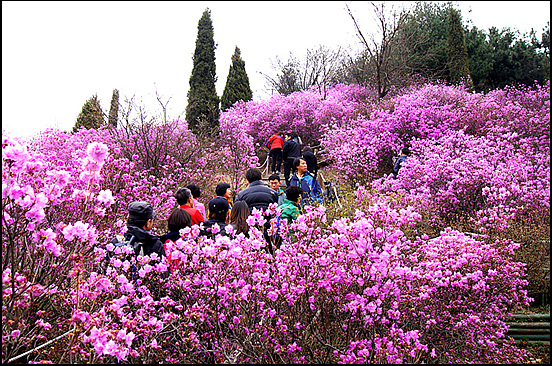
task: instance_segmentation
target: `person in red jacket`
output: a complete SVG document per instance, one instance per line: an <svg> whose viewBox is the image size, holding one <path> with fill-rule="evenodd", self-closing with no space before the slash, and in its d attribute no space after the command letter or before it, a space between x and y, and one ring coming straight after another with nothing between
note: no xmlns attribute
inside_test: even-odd
<svg viewBox="0 0 552 366"><path fill-rule="evenodd" d="M282 137L281 138L282 133L273 134L269 139L266 146L270 149L269 156L272 157L272 174L279 174L282 161L282 152L284 141Z"/></svg>
<svg viewBox="0 0 552 366"><path fill-rule="evenodd" d="M200 211L193 207L193 198L190 189L186 188L179 188L175 194L175 197L181 209L185 209L191 216L192 221L192 225L199 225L204 219Z"/></svg>

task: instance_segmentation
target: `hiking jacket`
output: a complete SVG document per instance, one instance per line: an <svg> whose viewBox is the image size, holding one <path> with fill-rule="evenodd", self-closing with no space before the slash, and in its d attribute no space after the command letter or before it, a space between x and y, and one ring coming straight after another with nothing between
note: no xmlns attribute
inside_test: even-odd
<svg viewBox="0 0 552 366"><path fill-rule="evenodd" d="M278 148L282 149L284 145L284 141L283 138L278 135L274 135L270 137L268 141L267 146L270 150Z"/></svg>
<svg viewBox="0 0 552 366"><path fill-rule="evenodd" d="M235 201L245 201L248 205L251 212L254 207L265 211L271 203L278 203L278 195L275 190L264 185L262 181L255 181L250 183L249 187L244 189L237 194Z"/></svg>
<svg viewBox="0 0 552 366"><path fill-rule="evenodd" d="M300 179L297 175L297 172L295 172L290 180L290 185L296 185L301 187L303 191L301 199L301 207L304 207L306 205L313 205L316 203L322 203L322 191L318 180L314 179L313 175L307 170Z"/></svg>
<svg viewBox="0 0 552 366"><path fill-rule="evenodd" d="M280 214L281 219L286 219L289 225L292 221L296 220L299 214L299 206L294 202L287 199L285 199L284 202L280 208L281 210L281 216Z"/></svg>
<svg viewBox="0 0 552 366"><path fill-rule="evenodd" d="M186 204L180 206L180 208L185 210L191 215L192 225L198 224L196 225L199 225L203 220L204 222L204 218L202 214L198 209L191 207Z"/></svg>
<svg viewBox="0 0 552 366"><path fill-rule="evenodd" d="M153 235L149 232L141 228L133 226L127 226L127 231L124 235L125 240L130 240L133 234L136 238L136 242L139 242L143 244L144 255L149 255L155 252L161 257L166 255L163 244L158 236Z"/></svg>
<svg viewBox="0 0 552 366"><path fill-rule="evenodd" d="M291 139L287 141L286 141L283 147L282 153L283 159L283 160L300 157L301 155L300 145L295 141Z"/></svg>

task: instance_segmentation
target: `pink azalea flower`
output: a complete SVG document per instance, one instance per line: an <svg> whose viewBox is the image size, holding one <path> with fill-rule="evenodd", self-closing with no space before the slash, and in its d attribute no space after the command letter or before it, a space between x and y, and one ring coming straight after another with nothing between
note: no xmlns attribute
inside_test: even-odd
<svg viewBox="0 0 552 366"><path fill-rule="evenodd" d="M112 205L115 201L114 196L113 198L111 190L107 189L108 190L102 190L98 193L97 198L98 201L104 204L108 205Z"/></svg>
<svg viewBox="0 0 552 366"><path fill-rule="evenodd" d="M103 164L107 156L108 151L108 147L104 143L92 142L87 146L87 150L86 151L89 158L93 161L99 164Z"/></svg>

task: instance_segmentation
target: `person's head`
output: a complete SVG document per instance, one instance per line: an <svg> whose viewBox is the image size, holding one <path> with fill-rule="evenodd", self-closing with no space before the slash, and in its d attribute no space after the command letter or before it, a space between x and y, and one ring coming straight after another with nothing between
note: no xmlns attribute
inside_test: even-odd
<svg viewBox="0 0 552 366"><path fill-rule="evenodd" d="M188 204L191 206L190 202L192 201L192 194L189 188L179 188L176 192L174 196L176 199L178 204L181 205Z"/></svg>
<svg viewBox="0 0 552 366"><path fill-rule="evenodd" d="M410 152L411 153L409 148L407 147L403 147L401 150L401 155L403 155L410 156Z"/></svg>
<svg viewBox="0 0 552 366"><path fill-rule="evenodd" d="M247 179L249 183L251 183L255 181L263 179L262 178L262 174L260 170L258 168L254 167L253 168L249 168L246 172L246 179Z"/></svg>
<svg viewBox="0 0 552 366"><path fill-rule="evenodd" d="M230 224L233 224L235 227L235 234L243 233L247 234L249 230L249 226L246 220L250 214L250 210L248 204L244 201L238 201L234 203L230 216Z"/></svg>
<svg viewBox="0 0 552 366"><path fill-rule="evenodd" d="M146 202L140 201L136 201L130 203L127 208L129 214L128 215L127 225L142 228L147 231L151 230L153 226L153 218L155 214L154 210L152 205Z"/></svg>
<svg viewBox="0 0 552 366"><path fill-rule="evenodd" d="M307 146L304 146L302 151L305 152L312 152L312 148L310 146L306 145Z"/></svg>
<svg viewBox="0 0 552 366"><path fill-rule="evenodd" d="M201 191L199 186L195 184L190 184L185 188L187 188L191 191L192 195L192 197L196 199L200 197L201 195Z"/></svg>
<svg viewBox="0 0 552 366"><path fill-rule="evenodd" d="M293 162L293 167L294 171L296 171L301 174L304 174L307 170L307 164L304 158L298 157L299 158L295 158Z"/></svg>
<svg viewBox="0 0 552 366"><path fill-rule="evenodd" d="M280 177L278 174L274 174L269 177L269 186L276 191L278 191L280 187Z"/></svg>
<svg viewBox="0 0 552 366"><path fill-rule="evenodd" d="M231 194L230 184L226 183L219 183L216 187L215 191L217 196L225 197L225 198L229 199Z"/></svg>
<svg viewBox="0 0 552 366"><path fill-rule="evenodd" d="M186 227L191 227L192 223L192 219L190 214L185 209L177 208L172 211L172 212L168 218L167 223L169 232L174 232Z"/></svg>
<svg viewBox="0 0 552 366"><path fill-rule="evenodd" d="M225 198L220 196L216 196L208 203L209 215L209 219L212 219L220 221L226 221L227 212L230 208L228 202Z"/></svg>
<svg viewBox="0 0 552 366"><path fill-rule="evenodd" d="M297 203L299 203L299 201L303 192L302 188L298 186L294 185L289 185L291 186L288 186L285 192L286 194L286 198L291 201Z"/></svg>
<svg viewBox="0 0 552 366"><path fill-rule="evenodd" d="M284 140L286 141L290 140L292 136L291 135L290 133L285 133L284 136Z"/></svg>

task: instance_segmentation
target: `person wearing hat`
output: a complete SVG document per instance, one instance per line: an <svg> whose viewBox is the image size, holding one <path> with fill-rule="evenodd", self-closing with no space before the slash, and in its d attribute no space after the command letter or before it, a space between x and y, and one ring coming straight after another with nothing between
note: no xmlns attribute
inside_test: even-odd
<svg viewBox="0 0 552 366"><path fill-rule="evenodd" d="M209 220L203 221L200 227L200 235L214 238L215 235L228 235L225 230L227 225L227 215L230 208L228 202L225 197L219 196L215 196L208 204L208 214ZM213 232L213 227L218 224L218 231Z"/></svg>
<svg viewBox="0 0 552 366"><path fill-rule="evenodd" d="M140 201L130 202L127 208L128 212L127 231L124 235L124 239L128 241L134 236L135 237L134 241L142 243L144 255L149 255L156 252L159 256L166 256L163 245L158 236L152 235L150 232L153 227L153 220L155 213L152 205L146 202Z"/></svg>

